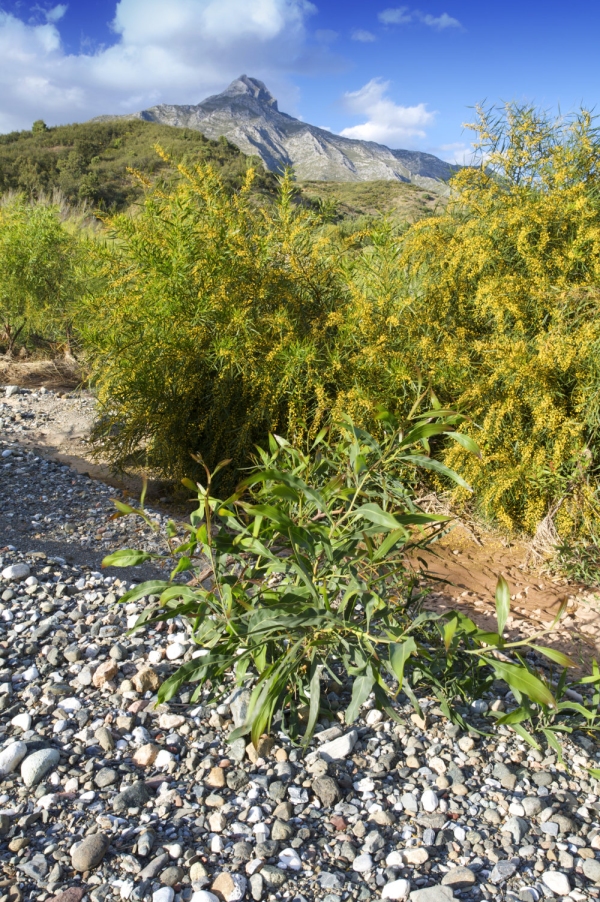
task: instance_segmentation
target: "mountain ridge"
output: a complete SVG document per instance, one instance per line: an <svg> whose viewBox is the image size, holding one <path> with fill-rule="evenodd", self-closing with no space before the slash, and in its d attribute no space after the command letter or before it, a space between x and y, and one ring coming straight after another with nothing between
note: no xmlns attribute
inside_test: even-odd
<svg viewBox="0 0 600 902"><path fill-rule="evenodd" d="M115 119L137 119L201 131L207 138L216 139L223 136L246 154L259 156L269 171L280 171L287 166L292 166L298 179L316 181L370 181L379 179L409 182L439 192L452 175L461 168L422 151L394 150L378 143L348 138L301 121L279 110L277 100L262 81L243 75L236 79L220 94L212 95L195 105L160 104L145 110L119 116L100 116L91 121L107 121Z"/></svg>

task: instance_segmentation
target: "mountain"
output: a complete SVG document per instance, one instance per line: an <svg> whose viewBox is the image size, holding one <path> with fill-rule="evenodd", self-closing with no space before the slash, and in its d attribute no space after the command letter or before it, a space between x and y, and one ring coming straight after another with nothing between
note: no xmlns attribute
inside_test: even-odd
<svg viewBox="0 0 600 902"><path fill-rule="evenodd" d="M259 156L269 171L280 171L287 166L293 166L298 179L317 181L355 181L392 180L408 182L437 191L460 167L444 162L433 155L416 151L394 150L378 143L346 138L303 122L279 110L277 102L262 81L243 75L231 83L226 90L195 105L176 105L162 104L122 117L103 116L92 121L104 121L116 118L140 119L151 122L197 130L212 140L224 136L246 154Z"/></svg>

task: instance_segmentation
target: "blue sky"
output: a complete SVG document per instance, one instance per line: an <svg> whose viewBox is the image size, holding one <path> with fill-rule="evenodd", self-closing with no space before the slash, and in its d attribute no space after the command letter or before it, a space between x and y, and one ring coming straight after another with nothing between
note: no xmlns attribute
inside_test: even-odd
<svg viewBox="0 0 600 902"><path fill-rule="evenodd" d="M566 112L581 105L596 108L600 89L600 4L574 0L569 5L509 0L501 4L436 0L415 5L353 0L76 0L63 3L22 0L0 0L0 132L29 127L36 117L53 124L86 119L98 114L134 111L160 102L193 103L221 90L242 72L263 79L279 100L280 109L335 132L378 141L393 147L419 148L459 162L468 154L470 137L461 124L473 117L470 107L479 102L497 103L515 99Z"/></svg>

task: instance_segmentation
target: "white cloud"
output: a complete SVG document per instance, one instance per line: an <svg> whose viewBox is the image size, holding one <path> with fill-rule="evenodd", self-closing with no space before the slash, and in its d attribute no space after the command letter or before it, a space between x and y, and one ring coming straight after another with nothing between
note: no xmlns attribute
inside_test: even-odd
<svg viewBox="0 0 600 902"><path fill-rule="evenodd" d="M444 144L434 150L435 153L443 159L448 162L466 166L472 165L474 160L474 149L472 145L461 142L456 142L448 144Z"/></svg>
<svg viewBox="0 0 600 902"><path fill-rule="evenodd" d="M312 72L331 63L326 48L310 44L305 24L317 8L307 0L168 0L118 0L112 25L117 39L112 46L69 55L62 46L58 24L68 7L62 3L47 11L45 24L33 24L0 10L0 132L29 127L35 119L42 118L51 124L81 120L103 113L119 113L144 108L160 102L195 103L225 87L232 80L244 72L261 79L289 105L297 97L286 76L292 72Z"/></svg>
<svg viewBox="0 0 600 902"><path fill-rule="evenodd" d="M446 13L436 16L424 13L418 9L411 10L406 6L394 8L388 8L379 13L378 17L381 22L386 25L402 25L417 21L436 30L442 30L454 27L462 27L460 22Z"/></svg>
<svg viewBox="0 0 600 902"><path fill-rule="evenodd" d="M347 92L343 97L344 107L348 112L367 117L367 122L344 129L340 134L346 137L374 141L392 147L404 146L417 138L423 139L426 135L425 128L434 122L435 113L428 111L425 104L407 107L396 104L386 96L390 83L379 78L374 78L356 92Z"/></svg>
<svg viewBox="0 0 600 902"><path fill-rule="evenodd" d="M351 35L351 39L355 41L367 43L376 41L376 36L367 30L359 29L353 31Z"/></svg>
<svg viewBox="0 0 600 902"><path fill-rule="evenodd" d="M394 25L406 24L412 21L412 15L409 11L409 7L403 6L398 8L388 8L379 13L378 17L381 22L385 24L396 24Z"/></svg>
<svg viewBox="0 0 600 902"><path fill-rule="evenodd" d="M416 13L422 23L437 30L443 30L447 28L458 27L458 28L462 27L459 21L445 13L437 17L427 14L417 13Z"/></svg>

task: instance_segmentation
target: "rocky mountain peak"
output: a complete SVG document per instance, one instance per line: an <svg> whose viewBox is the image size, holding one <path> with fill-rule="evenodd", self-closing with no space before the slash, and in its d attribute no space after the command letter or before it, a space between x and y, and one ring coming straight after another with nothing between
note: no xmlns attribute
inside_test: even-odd
<svg viewBox="0 0 600 902"><path fill-rule="evenodd" d="M278 110L277 101L262 81L243 74L232 82L220 95L214 95L213 99L217 97L221 97L247 95L253 98L260 103L265 105L274 110Z"/></svg>

